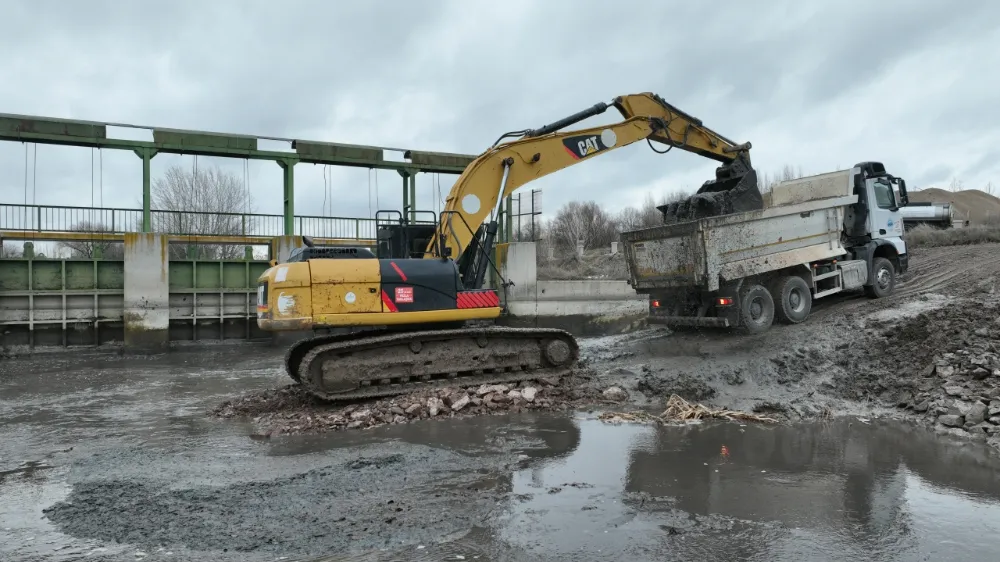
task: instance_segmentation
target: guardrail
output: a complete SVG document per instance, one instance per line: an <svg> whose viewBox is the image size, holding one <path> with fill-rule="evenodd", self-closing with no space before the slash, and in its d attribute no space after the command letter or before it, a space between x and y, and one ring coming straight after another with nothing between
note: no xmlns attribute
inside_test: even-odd
<svg viewBox="0 0 1000 562"><path fill-rule="evenodd" d="M142 231L142 210L125 208L92 208L44 205L0 204L0 231L41 232L71 232L119 234ZM150 210L151 232L174 235L261 236L282 236L284 221L282 215ZM374 239L376 235L376 220L368 218L307 216L297 216L293 217L295 234L324 238L355 239Z"/></svg>

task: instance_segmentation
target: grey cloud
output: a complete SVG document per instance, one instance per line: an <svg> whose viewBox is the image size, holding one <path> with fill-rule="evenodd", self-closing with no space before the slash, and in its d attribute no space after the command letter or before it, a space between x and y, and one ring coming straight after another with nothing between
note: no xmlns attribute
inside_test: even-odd
<svg viewBox="0 0 1000 562"><path fill-rule="evenodd" d="M772 139L758 128L765 122L786 130L843 100L867 96L866 86L882 77L890 66L919 50L985 38L999 27L1000 5L974 2L959 9L949 2L871 2L731 4L725 6L655 0L615 4L600 2L508 2L501 5L466 2L275 2L247 1L144 3L28 0L4 5L14 23L0 37L0 49L20 55L0 61L0 111L246 133L479 153L505 131L539 126L619 94L653 90L728 137L766 148ZM540 180L547 212L573 198L592 198L614 208L624 203L622 194L665 178L690 184L692 177L710 178L716 163L675 151L665 156L652 155L642 143ZM37 154L45 158L46 200L89 205L89 153L84 149L58 157L44 145ZM931 134L928 122L995 134L996 109L971 103L923 108L911 115L921 136ZM337 214L368 214L368 171L336 169L333 173ZM138 197L138 158L105 159L106 197L130 207ZM20 201L23 148L7 142L0 146L0 199ZM273 164L256 162L251 182L262 212L280 213L280 175ZM322 171L298 169L296 207L300 213L324 208ZM912 155L921 178L935 181L952 163L928 167L937 139L928 137L925 153ZM864 147L843 146L812 161L792 162L808 169L831 160L849 165ZM392 172L378 174L382 204L399 204L401 180ZM985 177L1000 170L987 156L960 172ZM786 162L755 157L763 172L776 169ZM421 178L419 201L430 201L431 178ZM904 128L884 132L886 143L911 133ZM839 127L865 127L844 114ZM904 103L908 92L901 90L898 99L878 100L885 104ZM803 131L803 138L825 135L820 131ZM241 174L242 162L224 163ZM606 122L618 116L609 114L593 121ZM446 190L454 177L440 178Z"/></svg>

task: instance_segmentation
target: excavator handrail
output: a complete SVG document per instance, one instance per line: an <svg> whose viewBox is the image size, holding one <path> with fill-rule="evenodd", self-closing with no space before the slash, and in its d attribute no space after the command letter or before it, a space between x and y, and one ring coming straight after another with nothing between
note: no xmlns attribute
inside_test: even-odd
<svg viewBox="0 0 1000 562"><path fill-rule="evenodd" d="M458 260L463 249L469 248L476 231L471 225L479 225L496 212L499 201L523 185L546 175L640 140L655 141L668 146L664 153L676 147L723 163L723 167L741 159L748 170L750 143L737 144L703 125L701 121L671 105L655 94L647 92L616 97L611 104L601 103L537 129L507 133L466 167L448 194L438 227L428 242L425 255L431 256L439 248L446 248L451 258ZM564 131L560 129L605 112L610 107L615 107L625 119L616 123L583 129ZM449 232L443 217L445 213L460 215L471 230L469 234ZM726 175L720 167L716 174L720 180ZM507 136L518 138L501 143Z"/></svg>

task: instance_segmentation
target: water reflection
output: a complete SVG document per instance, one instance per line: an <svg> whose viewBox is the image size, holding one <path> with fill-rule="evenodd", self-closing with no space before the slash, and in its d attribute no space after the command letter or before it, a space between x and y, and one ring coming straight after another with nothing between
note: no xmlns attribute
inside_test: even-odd
<svg viewBox="0 0 1000 562"><path fill-rule="evenodd" d="M506 541L533 552L577 559L596 559L609 553L636 559L679 559L841 560L852 557L879 560L923 560L940 556L952 560L992 559L1000 542L1000 488L996 460L977 444L951 445L924 431L896 423L834 422L793 427L745 426L720 424L680 427L609 427L588 419L581 422L581 444L571 456L514 475L514 494L527 498L500 521L498 532Z"/></svg>

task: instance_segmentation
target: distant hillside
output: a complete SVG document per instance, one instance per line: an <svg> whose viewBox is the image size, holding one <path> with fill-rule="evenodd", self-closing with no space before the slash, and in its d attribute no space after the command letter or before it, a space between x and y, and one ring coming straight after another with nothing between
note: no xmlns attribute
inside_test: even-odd
<svg viewBox="0 0 1000 562"><path fill-rule="evenodd" d="M969 220L971 224L983 224L989 222L1000 222L1000 199L979 190L967 190L952 192L937 188L928 188L912 192L908 195L911 202L953 203L955 220Z"/></svg>

